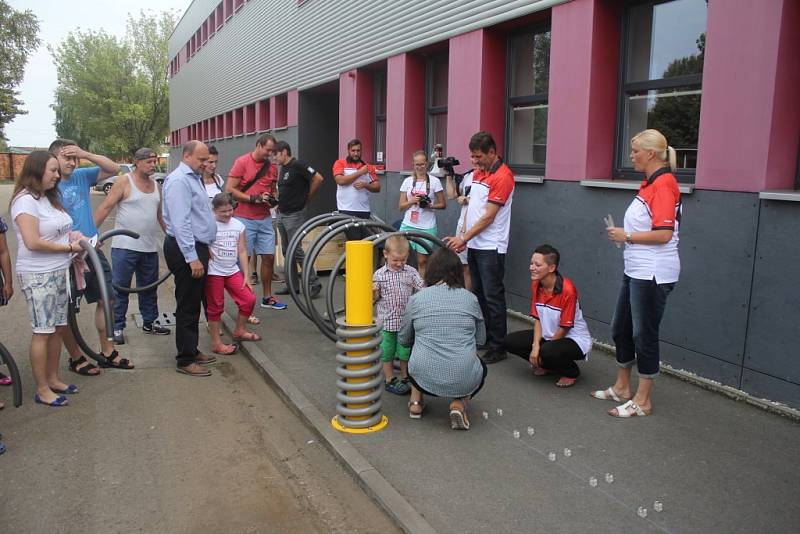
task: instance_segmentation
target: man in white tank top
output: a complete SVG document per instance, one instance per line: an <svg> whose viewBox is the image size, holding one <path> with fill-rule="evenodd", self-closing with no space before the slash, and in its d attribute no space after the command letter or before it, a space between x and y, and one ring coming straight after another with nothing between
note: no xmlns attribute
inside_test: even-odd
<svg viewBox="0 0 800 534"><path fill-rule="evenodd" d="M158 264L159 238L165 227L162 219L160 190L152 176L156 170L157 154L149 148L140 148L134 155L134 172L122 176L115 182L108 195L95 212L95 223L99 227L116 205L117 211L114 228L131 230L141 235L137 240L127 236L113 236L112 241L112 277L114 286L130 287L135 273L137 288L154 283L158 278L159 271ZM139 309L142 316L144 333L168 336L170 330L153 323L158 316L156 288L138 294ZM115 344L124 344L124 332L128 303L128 294L115 290L114 319L114 340Z"/></svg>

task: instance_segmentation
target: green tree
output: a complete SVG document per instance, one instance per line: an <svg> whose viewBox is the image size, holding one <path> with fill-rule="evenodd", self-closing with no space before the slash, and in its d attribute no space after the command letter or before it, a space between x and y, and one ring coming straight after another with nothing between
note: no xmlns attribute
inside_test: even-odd
<svg viewBox="0 0 800 534"><path fill-rule="evenodd" d="M20 107L24 104L17 97L19 93L15 89L23 79L25 65L29 56L37 47L39 43L37 36L39 25L38 20L31 10L21 11L16 11L4 0L0 0L0 138L4 138L4 128L15 116L28 113Z"/></svg>
<svg viewBox="0 0 800 534"><path fill-rule="evenodd" d="M117 158L128 156L141 146L160 147L168 133L168 39L176 23L175 13L167 11L156 15L140 13L137 19L129 16L126 35L121 38L109 35L103 31L72 32L58 47L50 50L56 65L58 81L53 108L56 115L56 131L59 136L75 139L83 148Z"/></svg>

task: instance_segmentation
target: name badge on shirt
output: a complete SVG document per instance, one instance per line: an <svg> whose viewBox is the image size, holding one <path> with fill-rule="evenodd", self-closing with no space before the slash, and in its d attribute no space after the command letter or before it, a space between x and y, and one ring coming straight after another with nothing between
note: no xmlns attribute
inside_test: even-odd
<svg viewBox="0 0 800 534"><path fill-rule="evenodd" d="M410 219L412 223L418 223L419 221L420 212L418 210L414 209L413 209L410 216Z"/></svg>

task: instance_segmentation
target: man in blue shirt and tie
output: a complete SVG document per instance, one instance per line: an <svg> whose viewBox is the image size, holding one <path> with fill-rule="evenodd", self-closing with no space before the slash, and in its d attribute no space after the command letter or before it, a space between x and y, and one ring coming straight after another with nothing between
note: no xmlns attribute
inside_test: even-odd
<svg viewBox="0 0 800 534"><path fill-rule="evenodd" d="M182 162L165 180L163 190L163 218L166 228L166 237L164 241L164 257L175 278L177 371L190 376L210 376L212 372L203 366L216 362L216 357L202 354L198 350L198 327L201 305L209 259L209 245L214 241L216 234L216 222L209 206L207 194L203 182L202 175L209 153L207 146L199 141L193 140L184 145L182 153Z"/></svg>

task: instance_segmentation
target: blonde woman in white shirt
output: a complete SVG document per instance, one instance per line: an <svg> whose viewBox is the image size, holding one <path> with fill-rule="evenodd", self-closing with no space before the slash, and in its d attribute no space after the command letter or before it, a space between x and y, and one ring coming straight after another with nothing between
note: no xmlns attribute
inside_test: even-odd
<svg viewBox="0 0 800 534"><path fill-rule="evenodd" d="M439 178L427 173L428 157L424 151L416 151L412 157L414 170L411 176L407 177L401 185L398 206L398 210L406 212L401 225L400 230L420 231L434 236L438 235L435 213L435 209L444 209L446 205L444 189ZM419 274L424 277L428 253L421 245L412 241L410 246L416 251Z"/></svg>

